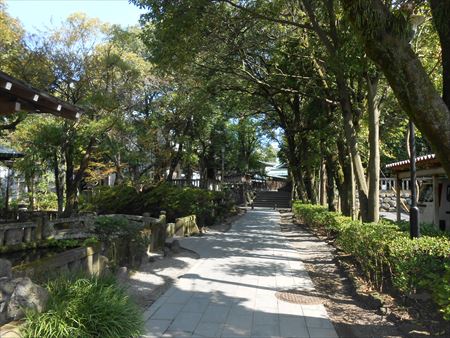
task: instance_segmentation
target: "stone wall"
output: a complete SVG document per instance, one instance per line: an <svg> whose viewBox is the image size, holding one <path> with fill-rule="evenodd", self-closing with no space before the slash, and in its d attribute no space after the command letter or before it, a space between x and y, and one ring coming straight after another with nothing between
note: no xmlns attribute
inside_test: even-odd
<svg viewBox="0 0 450 338"><path fill-rule="evenodd" d="M50 274L58 275L59 274L69 272L86 272L92 274L98 274L102 272L106 266L106 259L100 255L101 246L92 246L90 247L82 247L71 249L47 258L42 259L29 263L16 266L12 268L13 275L17 277L21 276L25 276L38 280L45 276L46 278Z"/></svg>
<svg viewBox="0 0 450 338"><path fill-rule="evenodd" d="M154 252L160 250L164 247L166 236L167 229L166 212L162 211L159 218L155 218L148 216L151 214L144 213L143 216L121 214L117 214L103 215L109 217L119 217L124 218L130 223L142 228L142 234L149 239L150 244L148 249L150 252Z"/></svg>
<svg viewBox="0 0 450 338"><path fill-rule="evenodd" d="M20 249L20 245L36 242L50 238L63 239L86 238L90 236L91 225L93 225L94 217L90 216L82 216L84 217L62 218L50 221L45 217L38 218L35 220L27 222L20 222L0 224L0 247L9 247L12 249L16 248Z"/></svg>
<svg viewBox="0 0 450 338"><path fill-rule="evenodd" d="M393 191L381 191L380 194L380 211L389 212L396 212L396 193ZM404 211L403 204L410 205L411 200L410 197L410 191L404 190L402 190L400 194L402 202L404 203L401 203L401 210Z"/></svg>

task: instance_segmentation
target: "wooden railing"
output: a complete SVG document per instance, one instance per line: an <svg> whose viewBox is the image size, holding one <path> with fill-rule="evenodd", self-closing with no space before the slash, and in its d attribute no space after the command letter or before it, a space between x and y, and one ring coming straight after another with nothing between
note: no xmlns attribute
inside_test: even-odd
<svg viewBox="0 0 450 338"><path fill-rule="evenodd" d="M396 178L380 178L380 191L388 191L395 190L396 180ZM401 187L400 185L402 191L406 191L410 190L410 179L401 179L400 181L401 183ZM417 180L419 184L425 180L422 178L418 178Z"/></svg>
<svg viewBox="0 0 450 338"><path fill-rule="evenodd" d="M203 180L197 179L193 179L189 180L185 179L174 179L168 182L176 186L183 187L191 187L205 189L211 191L220 191L221 189L221 185L220 181L212 179Z"/></svg>
<svg viewBox="0 0 450 338"><path fill-rule="evenodd" d="M238 185L246 183L250 185L252 190L267 190L276 191L286 186L287 181L277 180L249 180L245 182L241 176L233 176L229 177L225 177L223 181L211 179L204 180L196 179L189 180L185 179L173 179L170 183L176 186L183 187L191 187L205 189L211 191L221 191L222 184L229 185Z"/></svg>

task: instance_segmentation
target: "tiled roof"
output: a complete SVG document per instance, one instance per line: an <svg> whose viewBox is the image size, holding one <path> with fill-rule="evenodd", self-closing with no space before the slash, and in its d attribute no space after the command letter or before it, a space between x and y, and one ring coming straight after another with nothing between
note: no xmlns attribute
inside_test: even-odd
<svg viewBox="0 0 450 338"><path fill-rule="evenodd" d="M420 166L435 165L439 165L440 163L437 159L435 155L436 154L427 154L429 155L420 156L416 158L416 165ZM410 160L408 159L406 160L400 161L392 163L386 165L386 168L391 169L395 171L406 169L410 166Z"/></svg>

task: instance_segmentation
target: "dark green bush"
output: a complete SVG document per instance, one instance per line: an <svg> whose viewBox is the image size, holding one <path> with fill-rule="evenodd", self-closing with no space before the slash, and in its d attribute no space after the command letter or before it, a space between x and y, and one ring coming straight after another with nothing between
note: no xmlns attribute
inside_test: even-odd
<svg viewBox="0 0 450 338"><path fill-rule="evenodd" d="M146 212L150 213L154 217L158 217L161 211L166 211L169 222L173 222L176 218L194 214L197 216L198 223L200 226L213 224L216 219L222 217L228 213L233 205L230 195L224 192L217 192L194 188L180 188L167 183L163 183L138 193L133 188L121 186L108 188L102 187L94 193L88 209L103 214L121 213L126 214L135 214L140 215Z"/></svg>
<svg viewBox="0 0 450 338"><path fill-rule="evenodd" d="M31 311L26 312L26 320L22 330L22 337L27 338L92 338L100 337L104 338L137 337L142 333L143 323L140 311L136 305L131 301L122 288L118 285L113 277L97 277L75 276L61 276L47 283L46 287L50 295L46 311L42 313Z"/></svg>
<svg viewBox="0 0 450 338"><path fill-rule="evenodd" d="M133 210L132 207L138 205L137 200L139 196L138 192L132 187L124 185L108 187L98 187L93 193L90 202L82 201L82 210L87 211L94 211L100 214L138 214L137 210Z"/></svg>
<svg viewBox="0 0 450 338"><path fill-rule="evenodd" d="M103 243L106 249L104 253L109 260L109 266L113 268L124 265L133 267L139 265L145 254L150 243L149 237L143 232L141 227L135 223L129 222L126 218L118 216L98 216L95 221L95 233L99 241Z"/></svg>
<svg viewBox="0 0 450 338"><path fill-rule="evenodd" d="M408 294L425 291L432 295L447 320L450 320L450 240L447 235L426 225L423 232L430 235L414 239L410 239L407 228L403 223L399 224L384 220L376 224L353 221L349 218L333 212L328 212L323 206L303 204L296 201L293 206L293 210L297 217L310 226L326 232L328 236L336 238L336 245L345 252L353 257L364 274L365 278L376 287L381 288L385 285L391 285L401 293Z"/></svg>

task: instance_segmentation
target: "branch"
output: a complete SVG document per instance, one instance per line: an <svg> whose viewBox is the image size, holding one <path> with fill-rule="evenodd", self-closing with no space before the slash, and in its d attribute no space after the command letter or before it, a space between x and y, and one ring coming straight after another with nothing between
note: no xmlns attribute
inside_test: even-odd
<svg viewBox="0 0 450 338"><path fill-rule="evenodd" d="M25 116L19 116L17 119L10 123L5 125L0 125L0 130L15 130L18 124L22 122L25 118Z"/></svg>
<svg viewBox="0 0 450 338"><path fill-rule="evenodd" d="M238 4L230 0L216 0L219 2L223 2L228 4L231 6L249 14L255 18L286 25L294 26L295 27L305 29L312 29L311 25L303 24L290 20L276 18L259 13L256 12L244 6Z"/></svg>

